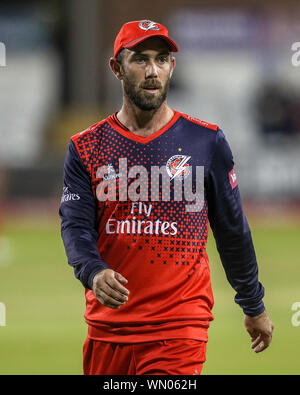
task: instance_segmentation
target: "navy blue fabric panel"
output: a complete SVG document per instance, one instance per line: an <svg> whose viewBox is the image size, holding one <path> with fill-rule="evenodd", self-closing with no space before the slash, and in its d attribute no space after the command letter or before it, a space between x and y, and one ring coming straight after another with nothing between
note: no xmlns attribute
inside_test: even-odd
<svg viewBox="0 0 300 395"><path fill-rule="evenodd" d="M264 289L262 285L258 280L258 270L256 256L248 223L243 210L238 185L232 186L229 179L229 174L234 167L234 163L232 154L223 132L219 129L216 136L216 141L214 153L209 171L208 180L207 198L208 202L208 214L210 225L216 241L216 245L228 280L236 292L235 300L243 309L244 313L253 316L257 315L264 311L264 305L262 301L264 294Z"/></svg>
<svg viewBox="0 0 300 395"><path fill-rule="evenodd" d="M91 289L94 275L102 269L108 268L108 265L104 262L99 253L97 245L98 233L96 225L97 202L93 195L89 176L83 167L75 146L71 140L67 153L64 166L64 185L61 205L59 211L61 219L61 232L69 264L73 267L76 278L80 280L85 288Z"/></svg>

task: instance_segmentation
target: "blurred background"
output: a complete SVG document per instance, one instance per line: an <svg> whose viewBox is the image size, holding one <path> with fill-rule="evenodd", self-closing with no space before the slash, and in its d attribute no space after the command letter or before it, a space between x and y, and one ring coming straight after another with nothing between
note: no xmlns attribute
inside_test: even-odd
<svg viewBox="0 0 300 395"><path fill-rule="evenodd" d="M262 354L255 355L250 348L250 338L244 329L242 310L233 302L234 292L227 283L212 235L208 246L215 302L214 312L215 318L210 327L207 360L202 374L300 374L300 329L291 306L300 299L300 53L300 1L232 1L171 0L144 2L133 0L67 0L21 1L11 0L0 4L0 314L0 374L82 374L82 348L87 329L83 319L84 307L84 290L67 264L60 233L58 210L62 188L62 171L65 154L70 137L119 109L121 105L121 87L109 69L108 62L113 52L114 38L124 23L133 20L148 19L165 24L181 51L176 55L177 65L171 84L168 102L173 108L218 125L222 128L231 146L245 211L251 228L259 265L260 280L266 288L265 304L275 326L272 346Z"/></svg>

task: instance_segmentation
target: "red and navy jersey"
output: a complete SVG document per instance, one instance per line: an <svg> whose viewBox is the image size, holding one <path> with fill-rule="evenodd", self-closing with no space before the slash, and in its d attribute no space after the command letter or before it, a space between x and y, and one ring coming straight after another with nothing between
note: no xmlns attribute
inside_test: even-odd
<svg viewBox="0 0 300 395"><path fill-rule="evenodd" d="M258 278L258 268L250 230L243 210L231 151L223 132L219 127L175 111L170 123L146 138L132 133L119 122L115 114L71 138L64 168L64 187L60 210L62 235L69 263L74 269L75 275L85 287L86 305L85 319L89 326L89 337L114 342L138 342L171 338L192 338L207 341L207 329L213 317L212 310L214 302L210 277L209 261L206 251L209 226L212 230L224 269L228 280L236 292L235 300L242 308L245 314L252 316L260 314L264 309L263 301L264 289ZM126 285L130 292L128 303L118 309L112 309L99 304L91 289L94 275L104 268L110 268L122 274L129 281Z"/></svg>

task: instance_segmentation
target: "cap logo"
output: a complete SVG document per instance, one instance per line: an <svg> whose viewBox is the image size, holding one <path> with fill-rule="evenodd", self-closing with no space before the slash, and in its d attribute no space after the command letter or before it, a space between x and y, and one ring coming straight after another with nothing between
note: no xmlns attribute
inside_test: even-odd
<svg viewBox="0 0 300 395"><path fill-rule="evenodd" d="M149 20L144 20L139 23L139 28L145 31L152 30L159 31L160 29L158 25L154 22Z"/></svg>

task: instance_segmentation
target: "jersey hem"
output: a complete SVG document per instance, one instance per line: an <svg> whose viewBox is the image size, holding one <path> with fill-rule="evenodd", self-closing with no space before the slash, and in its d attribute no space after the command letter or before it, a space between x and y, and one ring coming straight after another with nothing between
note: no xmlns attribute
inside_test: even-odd
<svg viewBox="0 0 300 395"><path fill-rule="evenodd" d="M168 328L158 329L157 325L153 325L153 330L151 331L150 325L142 326L136 326L133 328L123 327L119 327L115 330L112 326L110 329L116 333L112 333L107 325L103 325L103 327L88 324L88 332L87 337L93 340L116 343L138 343L163 340L172 339L191 339L203 341L208 341L208 333L209 321L203 321L198 325L187 322L182 322L182 328ZM134 329L135 333L131 333ZM139 330L142 333L138 333Z"/></svg>

